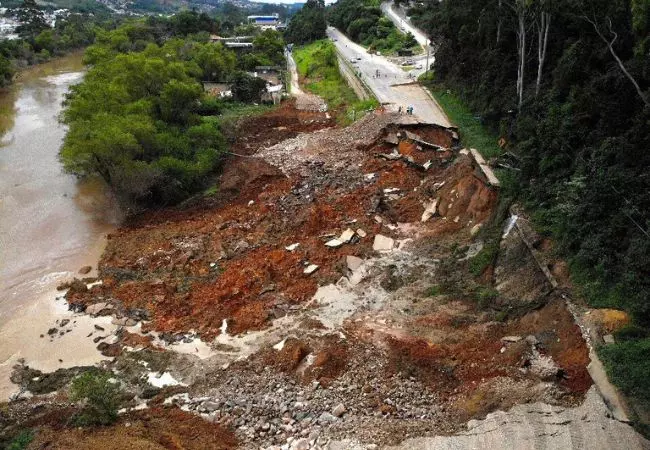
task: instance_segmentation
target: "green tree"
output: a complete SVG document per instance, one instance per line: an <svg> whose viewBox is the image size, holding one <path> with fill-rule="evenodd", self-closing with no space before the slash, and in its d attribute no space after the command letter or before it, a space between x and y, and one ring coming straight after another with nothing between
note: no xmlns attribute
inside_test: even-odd
<svg viewBox="0 0 650 450"><path fill-rule="evenodd" d="M20 24L17 28L16 31L21 38L31 40L44 30L50 28L45 19L44 13L38 5L35 0L23 0L23 5L17 10L17 17Z"/></svg>
<svg viewBox="0 0 650 450"><path fill-rule="evenodd" d="M191 53L193 61L199 66L202 72L202 80L207 81L224 81L234 71L236 63L236 58L234 53L226 48L220 43L209 43L205 44L197 44L193 49Z"/></svg>
<svg viewBox="0 0 650 450"><path fill-rule="evenodd" d="M327 22L325 16L324 0L307 0L301 10L292 17L285 32L285 39L289 42L296 44L303 44L322 39L326 37Z"/></svg>
<svg viewBox="0 0 650 450"><path fill-rule="evenodd" d="M266 87L266 82L262 79L253 76L241 71L235 73L231 88L234 100L244 102L260 102L262 93Z"/></svg>

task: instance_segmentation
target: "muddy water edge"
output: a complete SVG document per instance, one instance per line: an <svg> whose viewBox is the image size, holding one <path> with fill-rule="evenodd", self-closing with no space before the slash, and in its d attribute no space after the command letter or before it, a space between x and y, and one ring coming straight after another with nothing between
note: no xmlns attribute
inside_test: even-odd
<svg viewBox="0 0 650 450"><path fill-rule="evenodd" d="M82 266L92 266L94 270L85 276L93 276L100 255L105 245L106 235L122 220L119 210L104 184L98 180L77 180L74 176L64 173L57 157L67 129L58 122L64 96L69 87L83 79L82 53L78 53L25 70L11 88L0 92L0 131L2 135L0 146L0 401L7 400L18 388L8 380L14 366L23 361L31 367L45 371L100 362L102 358L91 339L86 338L97 323L86 317L68 312L67 305L55 288L63 281L74 277ZM105 324L107 334L111 323Z"/></svg>

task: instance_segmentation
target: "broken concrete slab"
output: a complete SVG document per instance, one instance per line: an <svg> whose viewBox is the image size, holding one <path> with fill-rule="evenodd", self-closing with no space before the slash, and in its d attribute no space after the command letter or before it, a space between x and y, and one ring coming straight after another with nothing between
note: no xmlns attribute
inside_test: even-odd
<svg viewBox="0 0 650 450"><path fill-rule="evenodd" d="M432 148L439 151L444 151L444 148L438 145L425 141L418 135L414 133L409 131L405 131L406 138L413 141L419 143L417 144L423 145L427 147Z"/></svg>
<svg viewBox="0 0 650 450"><path fill-rule="evenodd" d="M422 215L421 219L422 223L427 221L436 214L437 205L438 201L437 199L434 200L424 205L425 209Z"/></svg>
<svg viewBox="0 0 650 450"><path fill-rule="evenodd" d="M352 255L348 255L347 257L346 255L346 264L349 270L353 272L355 271L363 264L364 260L361 258Z"/></svg>
<svg viewBox="0 0 650 450"><path fill-rule="evenodd" d="M492 170L488 165L482 156L477 150L472 148L470 151L473 157L479 166L479 167L487 179L488 183L493 186L498 187L500 186L500 182Z"/></svg>
<svg viewBox="0 0 650 450"><path fill-rule="evenodd" d="M375 237L373 245L373 250L380 252L392 251L395 243L394 239L378 234Z"/></svg>
<svg viewBox="0 0 650 450"><path fill-rule="evenodd" d="M385 142L392 145L398 145L399 143L399 139L397 134L391 133L384 138L384 142Z"/></svg>

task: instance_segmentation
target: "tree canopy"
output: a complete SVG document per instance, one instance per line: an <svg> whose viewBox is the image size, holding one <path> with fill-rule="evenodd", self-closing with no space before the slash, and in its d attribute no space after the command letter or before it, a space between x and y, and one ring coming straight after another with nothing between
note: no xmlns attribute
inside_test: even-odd
<svg viewBox="0 0 650 450"><path fill-rule="evenodd" d="M303 44L315 41L326 37L327 22L325 16L325 6L323 0L308 0L304 5L302 9L293 16L285 32L285 37L288 42L296 44Z"/></svg>
<svg viewBox="0 0 650 450"><path fill-rule="evenodd" d="M510 142L509 150L519 158L520 198L536 211L537 225L557 238L560 249L570 259L575 280L580 280L586 295L594 305L622 307L632 312L639 323L650 325L650 161L650 91L650 58L648 51L650 24L650 5L644 0L606 0L553 2L546 0L484 2L480 0L441 2L434 0L410 10L411 16L421 28L427 31L438 48L434 68L437 82L460 93L485 124L497 131Z"/></svg>

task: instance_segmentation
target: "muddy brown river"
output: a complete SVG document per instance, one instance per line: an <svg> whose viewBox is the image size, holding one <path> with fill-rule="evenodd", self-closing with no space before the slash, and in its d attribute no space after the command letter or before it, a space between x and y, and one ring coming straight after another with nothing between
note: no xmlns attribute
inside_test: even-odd
<svg viewBox="0 0 650 450"><path fill-rule="evenodd" d="M95 266L104 246L106 234L119 223L120 215L104 184L97 180L78 181L74 176L64 173L57 155L67 130L58 121L64 95L71 85L83 78L81 55L73 55L24 71L13 87L0 93L0 130L3 134L0 149L0 400L15 392L16 387L7 382L13 366L22 358L31 366L43 370L97 362L102 358L88 339L81 339L87 328L93 326L82 316L75 316L68 312L65 302L57 298L56 286L63 280L72 278L83 265ZM62 336L50 338L46 331L62 318L71 318L71 329Z"/></svg>

